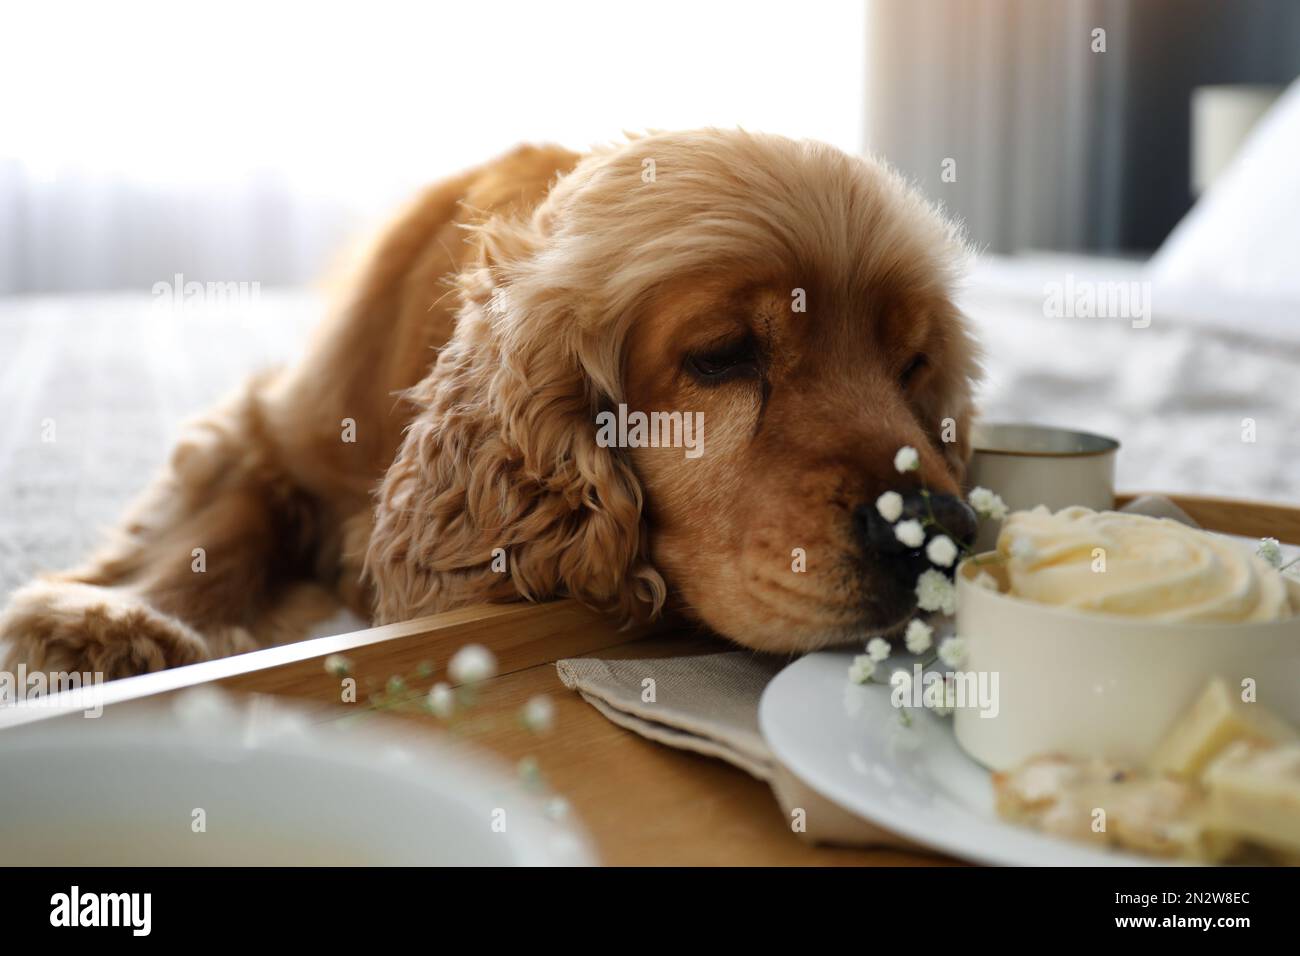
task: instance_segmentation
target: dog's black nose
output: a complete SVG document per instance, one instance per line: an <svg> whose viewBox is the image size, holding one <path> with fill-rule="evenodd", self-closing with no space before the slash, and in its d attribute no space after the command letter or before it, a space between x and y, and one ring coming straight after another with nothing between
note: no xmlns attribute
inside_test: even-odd
<svg viewBox="0 0 1300 956"><path fill-rule="evenodd" d="M973 544L978 532L978 519L973 509L964 500L952 495L929 495L931 512L938 527L938 533L946 533L960 545L969 546Z"/></svg>
<svg viewBox="0 0 1300 956"><path fill-rule="evenodd" d="M887 520L880 512L875 501L858 506L854 512L854 522L859 540L864 548L885 555L915 554L924 550L924 541L919 548L910 547L898 539L895 529L897 521L920 520L924 526L926 540L945 533L960 545L971 545L978 529L975 512L957 496L913 491L902 493L902 511L896 521Z"/></svg>

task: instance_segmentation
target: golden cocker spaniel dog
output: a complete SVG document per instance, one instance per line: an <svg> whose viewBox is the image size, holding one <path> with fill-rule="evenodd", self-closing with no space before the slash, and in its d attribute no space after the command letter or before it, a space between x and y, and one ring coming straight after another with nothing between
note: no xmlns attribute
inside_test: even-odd
<svg viewBox="0 0 1300 956"><path fill-rule="evenodd" d="M808 650L896 627L912 613L918 559L881 526L872 503L887 489L900 490L914 509L923 483L950 528L969 530L969 513L959 498L976 361L974 345L951 296L964 249L951 225L886 167L820 144L732 130L653 134L588 154L528 146L430 189L388 229L300 362L253 379L228 401L189 427L168 465L102 552L80 568L43 578L16 593L0 624L10 666L126 675L225 655L300 637L332 595L362 615L383 623L470 604L567 595L630 619L668 608L750 648L786 652ZM900 476L891 459L904 444L919 450L920 470ZM654 413L653 436L693 442L654 441L634 420Z"/></svg>

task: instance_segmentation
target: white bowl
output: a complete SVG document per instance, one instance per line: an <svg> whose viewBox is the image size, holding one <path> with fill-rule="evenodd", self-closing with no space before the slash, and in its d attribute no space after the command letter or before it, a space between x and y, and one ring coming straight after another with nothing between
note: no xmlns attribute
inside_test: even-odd
<svg viewBox="0 0 1300 956"><path fill-rule="evenodd" d="M1243 624L1166 623L1082 612L1032 602L972 584L975 573L987 571L1006 589L1002 567L996 563L975 565L994 556L988 553L963 562L957 573L957 632L966 642L967 656L961 670L997 677L997 716L983 716L977 707L959 707L954 713L956 740L970 756L992 770L1008 769L1038 754L1060 753L1142 763L1212 677L1221 676L1235 687L1248 678L1255 681L1258 702L1295 723L1300 720L1300 618ZM1300 582L1287 580L1293 607L1300 607Z"/></svg>
<svg viewBox="0 0 1300 956"><path fill-rule="evenodd" d="M515 776L409 722L379 716L316 722L303 711L267 698L237 699L202 690L185 693L172 703L112 706L98 719L60 717L0 732L0 759L5 781L0 790L0 865L537 865L593 863L587 839L575 825L551 819Z"/></svg>

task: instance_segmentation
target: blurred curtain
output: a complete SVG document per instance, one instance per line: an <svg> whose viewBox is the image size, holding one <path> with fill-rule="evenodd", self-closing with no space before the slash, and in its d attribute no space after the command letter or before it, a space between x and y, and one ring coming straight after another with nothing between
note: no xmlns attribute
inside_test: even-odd
<svg viewBox="0 0 1300 956"><path fill-rule="evenodd" d="M974 242L1000 253L1026 249L1108 252L1146 252L1156 248L1191 205L1189 158L1191 90L1210 83L1287 83L1300 72L1300 4L1283 0L1063 0L872 0L868 17L868 67L867 148L883 154L966 224ZM1105 30L1105 52L1093 52L1094 30ZM954 160L956 181L943 181L946 159Z"/></svg>
<svg viewBox="0 0 1300 956"><path fill-rule="evenodd" d="M80 169L75 163L51 166L29 164L15 157L0 162L0 292L87 291L110 289L150 289L157 281L172 281L177 272L193 280L249 281L270 285L297 283L316 276L340 248L342 238L358 225L360 217L343 202L310 196L289 187L284 174L267 169L223 180L179 182L148 181L124 171Z"/></svg>

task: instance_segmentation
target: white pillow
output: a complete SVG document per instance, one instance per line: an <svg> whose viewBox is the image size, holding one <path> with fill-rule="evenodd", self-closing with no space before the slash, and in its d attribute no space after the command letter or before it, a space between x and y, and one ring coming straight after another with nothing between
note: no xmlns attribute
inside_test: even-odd
<svg viewBox="0 0 1300 956"><path fill-rule="evenodd" d="M1300 80L1295 81L1258 124L1229 166L1173 231L1149 263L1149 278L1156 284L1210 291L1300 305Z"/></svg>

